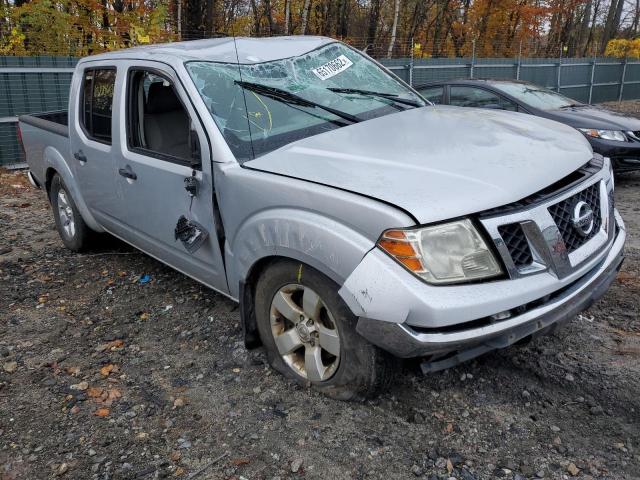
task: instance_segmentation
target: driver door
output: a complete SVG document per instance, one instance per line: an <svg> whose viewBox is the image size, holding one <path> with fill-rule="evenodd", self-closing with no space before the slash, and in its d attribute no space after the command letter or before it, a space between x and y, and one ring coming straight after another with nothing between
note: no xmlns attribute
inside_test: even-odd
<svg viewBox="0 0 640 480"><path fill-rule="evenodd" d="M128 241L180 271L224 293L228 292L220 244L217 237L214 210L213 176L208 139L198 118L174 71L162 63L137 61L129 66L121 77L122 85L120 107L123 117L119 127L120 138L116 169L116 181L123 203L123 215L126 225L121 234ZM197 224L205 240L193 249L176 236L176 228L180 228L181 219ZM185 182L195 185L195 196L188 193Z"/></svg>

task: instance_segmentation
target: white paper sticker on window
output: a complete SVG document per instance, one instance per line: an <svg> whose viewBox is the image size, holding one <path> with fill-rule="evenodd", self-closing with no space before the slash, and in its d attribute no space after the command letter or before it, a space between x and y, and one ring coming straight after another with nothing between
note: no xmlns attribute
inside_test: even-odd
<svg viewBox="0 0 640 480"><path fill-rule="evenodd" d="M319 67L311 70L319 79L323 81L336 75L340 73L348 68L353 65L353 62L344 55L340 55L339 57L324 64Z"/></svg>

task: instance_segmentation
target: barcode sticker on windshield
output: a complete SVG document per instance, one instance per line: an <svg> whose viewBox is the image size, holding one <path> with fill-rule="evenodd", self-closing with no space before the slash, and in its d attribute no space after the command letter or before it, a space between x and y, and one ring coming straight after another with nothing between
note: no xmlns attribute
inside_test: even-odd
<svg viewBox="0 0 640 480"><path fill-rule="evenodd" d="M348 68L353 65L352 61L344 55L341 55L335 59L328 62L312 70L312 71L319 79L323 81L336 75L340 73Z"/></svg>

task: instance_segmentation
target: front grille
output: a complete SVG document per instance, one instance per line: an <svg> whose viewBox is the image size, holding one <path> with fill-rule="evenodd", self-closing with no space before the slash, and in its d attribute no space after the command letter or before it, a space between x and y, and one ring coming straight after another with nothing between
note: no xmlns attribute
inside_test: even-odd
<svg viewBox="0 0 640 480"><path fill-rule="evenodd" d="M558 228L563 239L568 253L575 251L583 245L590 239L597 234L601 226L601 219L599 189L599 182L583 190L577 194L558 203L548 208L549 212L553 218ZM580 235L574 227L572 222L574 206L580 201L584 201L591 207L594 217L594 223L591 232L585 236Z"/></svg>
<svg viewBox="0 0 640 480"><path fill-rule="evenodd" d="M552 197L558 195L567 190L576 187L579 183L584 182L602 169L603 163L602 157L595 155L587 164L551 185L531 195L520 200L507 205L488 210L482 213L482 216L487 216L502 215L530 208L547 201Z"/></svg>
<svg viewBox="0 0 640 480"><path fill-rule="evenodd" d="M514 224L503 225L498 227L498 231L502 238L509 252L516 267L519 268L529 265L534 261L530 247L520 223L512 223Z"/></svg>

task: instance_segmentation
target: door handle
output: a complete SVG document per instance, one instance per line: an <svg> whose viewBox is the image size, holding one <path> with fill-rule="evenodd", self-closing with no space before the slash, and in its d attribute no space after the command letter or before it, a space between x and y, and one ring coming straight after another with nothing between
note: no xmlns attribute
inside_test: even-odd
<svg viewBox="0 0 640 480"><path fill-rule="evenodd" d="M83 154L82 150L80 150L74 153L74 158L79 161L81 162L85 162L87 161L87 157Z"/></svg>
<svg viewBox="0 0 640 480"><path fill-rule="evenodd" d="M129 165L128 165L124 168L120 168L118 171L119 174L124 177L133 180L137 180L137 175L134 173Z"/></svg>

